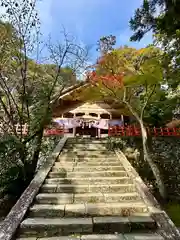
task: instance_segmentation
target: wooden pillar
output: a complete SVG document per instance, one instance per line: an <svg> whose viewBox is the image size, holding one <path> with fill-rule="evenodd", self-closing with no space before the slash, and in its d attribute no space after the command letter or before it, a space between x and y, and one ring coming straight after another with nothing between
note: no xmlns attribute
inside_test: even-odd
<svg viewBox="0 0 180 240"><path fill-rule="evenodd" d="M77 136L76 135L76 127L74 127L73 130L73 137ZM75 112L73 115L73 118L77 117L76 116Z"/></svg>
<svg viewBox="0 0 180 240"><path fill-rule="evenodd" d="M101 130L102 129L98 128L98 138L102 137L101 136Z"/></svg>
<svg viewBox="0 0 180 240"><path fill-rule="evenodd" d="M77 136L76 135L76 127L74 127L73 130L73 137Z"/></svg>
<svg viewBox="0 0 180 240"><path fill-rule="evenodd" d="M97 135L99 139L101 136L101 129L98 128L97 131ZM101 118L101 114L103 113L98 113L98 118L100 121Z"/></svg>
<svg viewBox="0 0 180 240"><path fill-rule="evenodd" d="M124 117L125 116L121 115L121 120L124 126Z"/></svg>

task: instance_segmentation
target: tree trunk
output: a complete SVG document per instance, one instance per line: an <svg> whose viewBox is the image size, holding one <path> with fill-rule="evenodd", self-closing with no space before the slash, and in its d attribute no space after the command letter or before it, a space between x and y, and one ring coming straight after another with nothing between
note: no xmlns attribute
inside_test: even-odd
<svg viewBox="0 0 180 240"><path fill-rule="evenodd" d="M166 192L164 183L162 179L160 171L158 167L153 161L150 155L148 146L147 137L147 132L145 127L144 126L143 121L142 119L138 119L140 125L142 137L143 151L144 156L144 160L147 161L150 166L155 177L156 181L159 191L160 194L163 199L166 199Z"/></svg>
<svg viewBox="0 0 180 240"><path fill-rule="evenodd" d="M30 163L26 163L25 170L26 168L26 178L27 176L26 180L28 184L32 179L35 173L39 156L41 149L42 140L43 136L43 127L37 137L37 141L35 150L33 156L32 161Z"/></svg>
<svg viewBox="0 0 180 240"><path fill-rule="evenodd" d="M145 127L143 121L142 117L139 117L140 116L136 113L128 102L124 101L124 102L130 111L139 123L140 125L142 138L143 150L144 160L147 161L153 173L156 180L156 181L159 191L160 194L163 199L166 199L166 192L164 183L161 176L160 171L158 167L153 161L150 155L148 146L147 137L147 132ZM142 116L142 114L140 115Z"/></svg>

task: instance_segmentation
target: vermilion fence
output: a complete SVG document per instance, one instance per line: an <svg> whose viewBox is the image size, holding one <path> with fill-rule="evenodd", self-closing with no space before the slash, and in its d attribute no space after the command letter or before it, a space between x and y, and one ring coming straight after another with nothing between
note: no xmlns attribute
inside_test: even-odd
<svg viewBox="0 0 180 240"><path fill-rule="evenodd" d="M118 126L110 127L108 130L108 136L141 136L141 131L140 127L136 126L132 125L134 126L128 125L130 126ZM147 133L148 135L155 136L175 136L180 137L180 128L162 128L164 127L157 128L153 127L155 128L146 127ZM69 131L68 129L60 128L52 128L50 129L45 129L44 132L44 136L61 135L65 134L63 133L68 133ZM27 135L28 133L28 126L29 125L26 124L22 125L22 133L23 135ZM15 127L15 129L16 133L20 135L21 133L21 128L20 124L16 124ZM3 132L3 127L1 123L0 125L0 134L4 133ZM10 133L13 133L12 129L10 127L7 131Z"/></svg>
<svg viewBox="0 0 180 240"><path fill-rule="evenodd" d="M113 126L115 127L110 127L108 131L108 135L111 136L141 136L141 131L140 127L134 126ZM147 133L148 135L155 136L180 136L180 128L165 128L161 127L159 128L153 127L155 128L146 127Z"/></svg>
<svg viewBox="0 0 180 240"><path fill-rule="evenodd" d="M53 128L51 129L45 129L44 132L44 136L58 135L62 135L67 131L62 128L58 128L54 129ZM15 130L18 135L20 135L22 131L22 135L24 135L24 136L28 134L28 125L26 124L22 125L22 128L20 124L16 124L15 126ZM6 130L6 132L10 133L14 133L13 132L12 128L8 127L10 128ZM1 123L0 126L0 133L1 135L4 131L3 132L3 127Z"/></svg>
<svg viewBox="0 0 180 240"><path fill-rule="evenodd" d="M63 129L48 129L44 130L44 136L61 135L65 134L63 133L68 133L69 131L65 129L61 128Z"/></svg>

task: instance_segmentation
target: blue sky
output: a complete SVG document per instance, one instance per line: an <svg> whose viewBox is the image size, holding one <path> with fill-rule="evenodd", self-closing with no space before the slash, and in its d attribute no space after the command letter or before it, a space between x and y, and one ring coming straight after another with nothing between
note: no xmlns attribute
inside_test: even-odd
<svg viewBox="0 0 180 240"><path fill-rule="evenodd" d="M142 0L43 0L38 3L38 9L42 26L42 30L44 41L50 33L55 41L58 40L60 31L62 30L62 24L66 30L72 34L84 45L93 46L91 53L93 59L97 54L95 51L95 46L98 40L102 36L109 35L111 34L116 36L117 40L117 46L124 45L134 46L138 48L143 47L152 42L152 38L151 34L148 34L138 43L129 42L129 37L131 36L131 32L129 28L129 19L133 14L135 9L141 5Z"/></svg>

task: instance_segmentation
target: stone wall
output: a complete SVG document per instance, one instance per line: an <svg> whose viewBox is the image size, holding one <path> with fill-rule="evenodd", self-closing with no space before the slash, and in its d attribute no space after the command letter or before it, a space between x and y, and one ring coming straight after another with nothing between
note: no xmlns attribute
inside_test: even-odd
<svg viewBox="0 0 180 240"><path fill-rule="evenodd" d="M166 186L167 188L168 196L170 199L175 198L180 200L180 138L176 137L155 137L149 140L149 145L151 152L152 157L155 163L158 164ZM115 147L120 147L128 158L132 164L137 170L145 182L154 189L156 188L154 177L148 164L148 163L144 162L142 152L142 143L141 138L134 137L134 138L115 139L112 141L116 142Z"/></svg>

